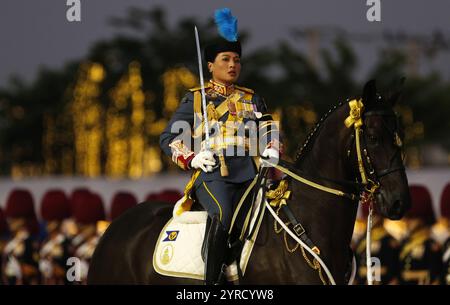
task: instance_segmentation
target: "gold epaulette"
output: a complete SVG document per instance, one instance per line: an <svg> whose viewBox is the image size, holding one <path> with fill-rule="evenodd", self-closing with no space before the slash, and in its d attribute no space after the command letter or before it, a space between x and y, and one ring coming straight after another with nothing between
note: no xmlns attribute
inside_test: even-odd
<svg viewBox="0 0 450 305"><path fill-rule="evenodd" d="M247 93L254 94L254 90L248 88L235 85L235 88L239 90L243 91Z"/></svg>
<svg viewBox="0 0 450 305"><path fill-rule="evenodd" d="M197 86L199 87L195 87L188 90L191 92L193 92L201 90L201 86ZM211 86L211 85L212 84L208 83L204 85L205 89L208 88L212 87Z"/></svg>

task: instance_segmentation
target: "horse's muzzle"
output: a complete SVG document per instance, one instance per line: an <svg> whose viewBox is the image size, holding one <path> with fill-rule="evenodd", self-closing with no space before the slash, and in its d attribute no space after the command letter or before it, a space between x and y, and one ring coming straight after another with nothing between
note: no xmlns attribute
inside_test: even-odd
<svg viewBox="0 0 450 305"><path fill-rule="evenodd" d="M398 220L402 218L410 206L410 202L409 198L403 198L402 196L395 198L390 199L381 192L377 198L379 205L379 209L383 217L388 218L392 220Z"/></svg>
<svg viewBox="0 0 450 305"><path fill-rule="evenodd" d="M397 220L401 219L406 211L406 209L402 200L395 200L389 209L387 217L392 220Z"/></svg>

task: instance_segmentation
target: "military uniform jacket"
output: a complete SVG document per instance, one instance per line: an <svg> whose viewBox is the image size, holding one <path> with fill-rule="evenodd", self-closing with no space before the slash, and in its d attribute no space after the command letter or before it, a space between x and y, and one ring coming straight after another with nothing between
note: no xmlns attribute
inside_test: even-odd
<svg viewBox="0 0 450 305"><path fill-rule="evenodd" d="M439 279L442 273L442 255L438 245L430 237L427 229L422 229L417 231L404 241L401 247L400 254L401 270L401 284L429 284L436 283Z"/></svg>
<svg viewBox="0 0 450 305"><path fill-rule="evenodd" d="M164 153L169 156L183 169L189 169L189 162L200 149L199 145L194 145L196 137L201 136L203 141L205 137L202 118L203 108L195 110L195 94L201 97L200 88L196 88L191 90L185 96L160 137L160 145ZM246 109L240 119L245 124L252 120L255 124L257 130L246 127L243 133L240 129L241 134L245 135L245 141L259 139L253 143L257 143L260 147L264 147L270 143L273 143L274 133L278 138L278 130L271 117L267 112L267 108L265 102L250 89L235 86L231 92L241 94L241 100L245 105ZM227 148L222 150L229 173L229 176L221 176L219 168L217 168L212 172L206 173L201 171L198 181L208 181L219 180L236 183L240 183L254 178L256 174L256 167L252 157L247 153L244 155L236 155L237 149L232 153L228 153L229 145ZM214 124L211 118L210 104L214 105L213 109L218 109L231 96L217 90L211 81L205 86L206 98L210 128L210 139L214 138L217 134L221 133L219 124ZM227 107L222 115L218 115L217 122L224 124L231 119L236 121L236 115L233 108ZM181 131L173 127L180 121L189 124L189 130ZM268 143L259 143L259 140L264 140ZM197 107L202 106L197 102ZM180 144L174 147L174 143ZM211 140L214 146L214 140Z"/></svg>
<svg viewBox="0 0 450 305"><path fill-rule="evenodd" d="M374 282L377 284L389 284L391 281L399 278L400 268L398 256L399 256L399 246L396 240L390 235L387 232L382 225L372 229L371 240L371 256L379 259L381 264L381 268L380 272L381 280L380 282ZM357 245L356 250L356 257L358 266L357 281L360 284L365 283L367 278L366 255L366 239L364 236Z"/></svg>
<svg viewBox="0 0 450 305"><path fill-rule="evenodd" d="M37 256L38 258L37 249L37 245L33 238L28 234L30 233L22 231L17 233L14 237L10 239L3 250L3 255L2 255L4 271L5 276L9 278L18 277L23 277L24 283L27 283L28 278L26 274L22 274L21 268L19 268L21 264L26 264L32 267L37 271L38 267Z"/></svg>
<svg viewBox="0 0 450 305"><path fill-rule="evenodd" d="M69 251L70 241L61 233L56 236L52 238L49 238L42 242L40 252L40 260L46 259L50 259L54 263L58 264L61 268L66 268L66 264L67 260L70 256Z"/></svg>

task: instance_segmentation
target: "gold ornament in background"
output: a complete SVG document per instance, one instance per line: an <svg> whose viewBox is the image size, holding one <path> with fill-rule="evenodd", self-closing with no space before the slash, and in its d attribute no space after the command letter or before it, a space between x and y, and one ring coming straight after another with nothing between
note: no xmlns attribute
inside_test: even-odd
<svg viewBox="0 0 450 305"><path fill-rule="evenodd" d="M171 69L165 72L162 77L164 86L164 114L169 117L173 114L173 113L178 107L182 95L186 89L191 88L197 85L198 81L195 75L191 73L188 69L184 68L174 68L176 69Z"/></svg>
<svg viewBox="0 0 450 305"><path fill-rule="evenodd" d="M182 97L188 89L198 85L198 81L195 75L185 68L170 69L162 76L164 85L163 117L156 113L157 106L147 107L156 101L156 96L151 92L144 92L140 64L134 61L129 64L128 70L108 92L109 104L106 108L100 103L102 84L106 77L106 71L101 64L93 62L86 62L81 64L75 81L72 88L68 88L66 97L70 99L68 106L60 116L45 116L44 121L43 149L45 162L39 168L26 164L14 165L12 170L17 178L42 171L49 173L60 171L67 175L72 174L89 177L97 177L103 174L110 177L139 179L144 176L149 176L162 170L161 152L157 139L167 125L167 118L171 116L178 106ZM70 142L66 143L67 147L55 154L53 150L67 139L73 139L73 151ZM64 133L60 129L63 123L69 131Z"/></svg>
<svg viewBox="0 0 450 305"><path fill-rule="evenodd" d="M101 175L101 151L103 138L102 135L104 130L103 117L103 110L101 105L98 100L100 93L100 83L104 80L105 73L101 64L88 62L81 65L79 71L77 80L74 87L73 96L70 109L72 114L75 151L75 161L76 173L88 177L96 177Z"/></svg>

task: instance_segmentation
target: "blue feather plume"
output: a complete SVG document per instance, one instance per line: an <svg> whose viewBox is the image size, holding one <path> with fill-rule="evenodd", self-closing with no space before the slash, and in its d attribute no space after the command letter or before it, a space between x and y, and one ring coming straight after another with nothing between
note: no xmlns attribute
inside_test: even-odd
<svg viewBox="0 0 450 305"><path fill-rule="evenodd" d="M233 42L237 41L238 37L237 28L237 18L232 15L230 8L222 8L224 9L219 9L215 11L215 21L220 35L227 40Z"/></svg>

